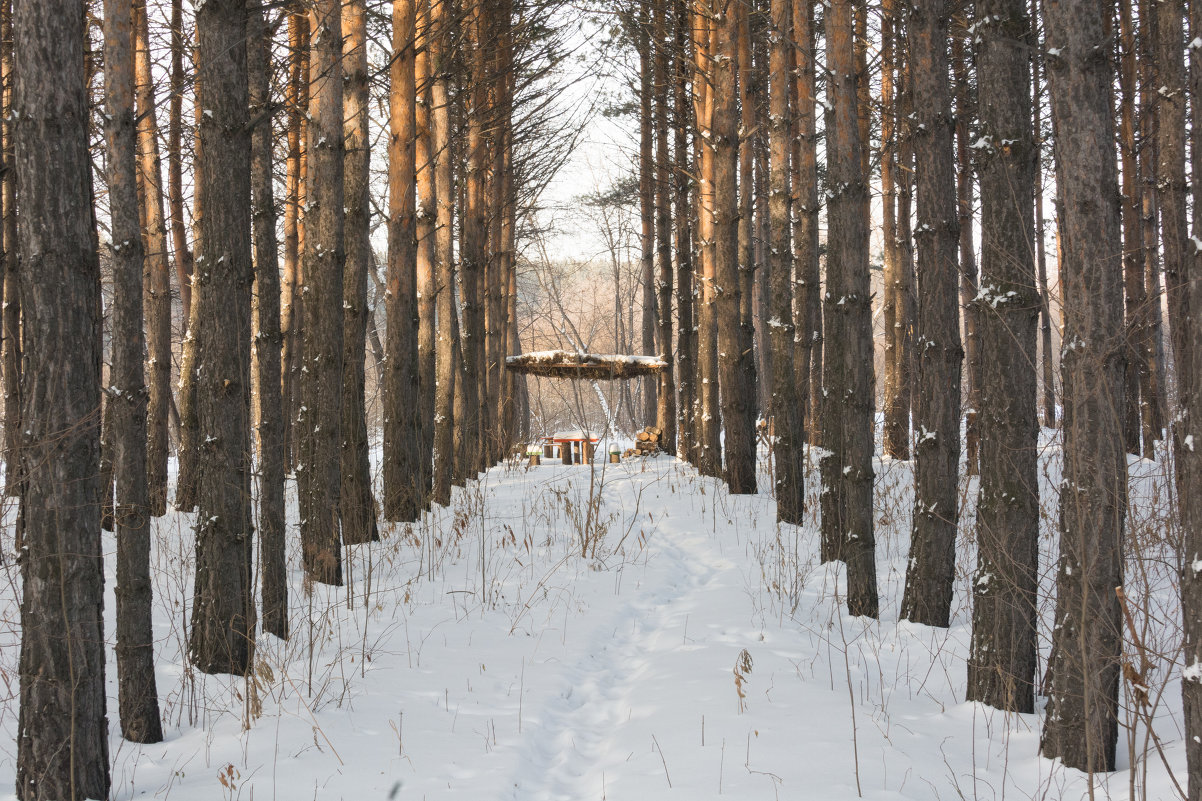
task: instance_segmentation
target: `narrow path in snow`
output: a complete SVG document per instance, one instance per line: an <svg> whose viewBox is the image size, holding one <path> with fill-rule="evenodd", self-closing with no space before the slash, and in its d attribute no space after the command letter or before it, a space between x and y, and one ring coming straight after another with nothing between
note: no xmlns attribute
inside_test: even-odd
<svg viewBox="0 0 1202 801"><path fill-rule="evenodd" d="M519 759L518 773L502 799L541 799L571 801L590 796L605 785L607 769L611 778L619 774L624 756L616 747L618 730L636 714L631 702L631 689L651 671L657 644L666 628L685 617L695 605L694 596L703 590L715 573L716 554L700 552L707 544L703 538L681 533L667 520L648 541L647 568L634 585L622 591L630 597L590 631L578 658L558 670L559 687L532 719L530 725L538 727L539 735L525 738Z"/></svg>

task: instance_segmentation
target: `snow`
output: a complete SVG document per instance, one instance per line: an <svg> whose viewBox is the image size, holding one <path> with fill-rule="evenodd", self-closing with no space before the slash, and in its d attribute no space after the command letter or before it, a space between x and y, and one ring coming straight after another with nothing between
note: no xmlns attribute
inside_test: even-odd
<svg viewBox="0 0 1202 801"><path fill-rule="evenodd" d="M965 701L965 663L971 636L970 584L991 579L975 571L971 501L963 507L952 627L938 630L899 620L913 502L911 463L883 458L874 462L880 621L846 615L842 566L818 563L818 449L808 455L806 525L777 527L770 496L730 496L719 484L668 458L586 466L500 466L462 490L418 525L382 524L382 542L348 549L346 588L315 587L306 596L299 567L294 484L288 485L292 640L259 635L254 679L202 675L187 666L184 609L191 610L192 515L174 514L155 521L152 538L158 687L168 741L143 747L119 740L113 651L107 667L114 800L148 797L195 801L219 798L582 799L855 799L890 799L981 798L1084 797L1085 777L1037 755L1042 713L1015 716ZM0 709L0 798L11 798L15 769L18 570L6 559L7 581L0 581L0 669L12 678ZM1153 654L1178 652L1163 621L1174 618L1172 560L1156 559L1126 588ZM1152 675L1156 728L1179 779L1185 776L1178 683L1202 677L1202 666L1174 667L1170 656ZM1169 473L1162 462L1133 460L1131 527L1155 531L1164 514L1150 499L1164 497ZM1047 515L1041 537L1041 664L1046 659L1057 554ZM1044 431L1040 472L1046 505L1060 476L1059 445ZM1127 743L1119 741L1120 772L1094 777L1099 797L1127 797ZM1144 750L1150 798L1170 798L1172 787L1156 754ZM113 639L114 540L106 534L107 634ZM976 478L965 481L961 498L975 498ZM762 453L760 487L772 486Z"/></svg>

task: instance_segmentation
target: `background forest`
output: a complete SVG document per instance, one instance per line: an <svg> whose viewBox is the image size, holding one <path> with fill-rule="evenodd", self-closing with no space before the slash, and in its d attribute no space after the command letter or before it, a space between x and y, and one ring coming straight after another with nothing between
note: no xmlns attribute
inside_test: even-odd
<svg viewBox="0 0 1202 801"><path fill-rule="evenodd" d="M3 382L3 565L0 723L16 742L0 759L22 800L138 796L144 754L158 793L206 794L182 769L204 752L205 771L233 798L270 765L272 790L321 792L304 759L310 733L339 794L400 791L402 762L422 791L503 792L505 797L583 797L619 781L639 798L673 774L661 741L634 722L662 705L675 737L719 694L701 676L732 674L737 710L719 715L718 795L725 793L727 736L747 728L742 794L795 792L786 727L796 703L850 716L851 769L833 775L823 795L899 794L916 771L938 797L1000 795L1094 794L1202 798L1202 469L1193 423L1202 409L1202 263L1202 2L1198 0L829 0L392 0L203 0L8 0L0 5L0 378ZM406 750L405 703L439 695L421 661L428 638L446 624L428 658L496 703L483 726L484 753L518 758L517 769L422 770ZM640 438L639 455L562 468L524 458L557 431L599 436L601 457ZM905 689L919 740L969 721L971 751L898 746L889 701ZM345 786L340 742L388 728L387 749L364 763L374 778ZM544 365L589 354L650 375L566 381ZM409 710L432 761L467 759L432 710ZM264 719L306 721L286 760L251 741ZM397 720L333 723L358 698L400 704ZM522 735L527 659L547 696L534 734ZM684 792L711 792L704 713ZM755 768L745 714L763 714L768 768ZM590 608L613 618L580 643L567 632ZM824 670L847 681L837 703L805 683ZM766 701L748 693L751 680L760 648L768 649ZM656 760L618 759L636 729ZM816 734L836 766L849 744ZM561 651L540 656L544 634L559 631ZM939 752L951 781L926 780ZM486 660L506 663L495 686L485 681ZM449 678L441 702L455 734ZM471 651L480 668L447 667Z"/></svg>

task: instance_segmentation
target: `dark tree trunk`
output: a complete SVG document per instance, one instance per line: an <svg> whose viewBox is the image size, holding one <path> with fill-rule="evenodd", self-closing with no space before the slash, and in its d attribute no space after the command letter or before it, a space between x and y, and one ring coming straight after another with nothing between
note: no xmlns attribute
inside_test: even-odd
<svg viewBox="0 0 1202 801"><path fill-rule="evenodd" d="M369 207L370 149L368 126L367 24L365 0L350 0L343 5L344 51L345 230L345 254L342 307L343 344L340 513L343 541L347 544L360 544L379 540L375 504L372 492L366 412L365 368L368 314L367 287L371 258Z"/></svg>
<svg viewBox="0 0 1202 801"><path fill-rule="evenodd" d="M739 122L736 105L736 80L738 65L736 15L729 10L715 19L712 77L713 109L711 131L713 136L714 300L717 334L717 362L725 445L725 478L731 493L754 493L756 489L755 462L755 433L748 425L747 405L752 402L754 386L745 384L743 362L753 354L742 352L740 305L742 296L738 265L738 186Z"/></svg>
<svg viewBox="0 0 1202 801"><path fill-rule="evenodd" d="M670 454L676 452L676 415L674 378L672 361L673 345L672 297L673 287L671 194L668 128L668 96L673 84L670 80L667 11L668 0L654 0L654 103L655 125L656 253L658 274L656 319L659 330L659 351L669 366L660 373L657 394L656 425L662 432L661 447Z"/></svg>
<svg viewBox="0 0 1202 801"><path fill-rule="evenodd" d="M730 7L736 16L737 42L736 46L739 113L737 174L738 192L737 243L736 258L739 292L738 319L738 343L733 352L736 356L740 388L745 397L741 427L749 436L753 474L756 455L756 425L758 417L759 385L755 353L754 303L758 237L757 232L756 150L760 134L758 122L762 92L753 58L751 26L747 4L738 2Z"/></svg>
<svg viewBox="0 0 1202 801"><path fill-rule="evenodd" d="M251 113L256 120L252 133L252 164L253 229L255 253L253 316L253 335L256 382L259 471L258 525L260 540L260 575L263 630L286 640L289 635L286 545L284 421L281 392L281 353L279 256L276 229L272 160L272 116L270 112L270 51L273 38L272 29L267 26L261 4L251 9L248 18L248 76Z"/></svg>
<svg viewBox="0 0 1202 801"><path fill-rule="evenodd" d="M1122 192L1122 217L1124 248L1124 286L1126 302L1126 323L1128 343L1126 374L1128 404L1124 427L1124 439L1129 453L1139 456L1144 440L1144 421L1150 409L1149 398L1141 397L1147 364L1140 344L1147 301L1143 276L1144 259L1141 220L1141 191L1138 177L1139 165L1136 131L1136 46L1131 0L1119 0L1120 76L1120 147ZM1148 454L1154 458L1154 438L1150 438Z"/></svg>
<svg viewBox="0 0 1202 801"><path fill-rule="evenodd" d="M3 373L3 417L5 433L4 447L6 472L4 493L17 497L20 493L20 430L22 349L20 275L20 245L17 234L16 198L17 174L15 167L14 129L12 117L14 82L13 57L12 0L4 0L3 13L0 17L0 79L2 83L4 117L0 124L4 140L3 157L5 168L0 176L0 204L3 210L4 272L3 305L0 311L0 357Z"/></svg>
<svg viewBox="0 0 1202 801"><path fill-rule="evenodd" d="M342 582L340 535L341 441L343 354L344 172L342 30L339 0L320 0L310 11L312 73L309 98L308 167L306 197L306 230L303 269L303 294L305 298L302 357L304 367L300 374L299 389L301 404L296 427L296 444L299 450L297 473L303 563L307 576L316 581L339 586Z"/></svg>
<svg viewBox="0 0 1202 801"><path fill-rule="evenodd" d="M792 30L791 0L771 0L769 70L769 177L768 268L771 298L768 324L771 340L773 430L775 434L773 449L778 522L801 525L804 509L804 407L799 406L794 360L796 346L793 316L790 169L789 158L791 139L789 101L792 72L789 68Z"/></svg>
<svg viewBox="0 0 1202 801"><path fill-rule="evenodd" d="M911 551L900 615L904 618L922 624L946 627L949 623L955 567L960 440L962 350L959 319L959 228L951 104L948 76L949 6L946 0L918 0L911 4L907 26L911 83L914 94L915 124L911 129L914 143L918 214L918 253L917 378L914 407L917 436L915 448L915 494Z"/></svg>
<svg viewBox="0 0 1202 801"><path fill-rule="evenodd" d="M126 0L106 0L104 9L105 57L105 124L113 266L112 363L108 405L112 413L113 457L116 482L117 570L116 602L118 691L120 721L123 737L134 742L154 743L162 740L154 665L151 601L149 505L147 471L147 400L143 355L146 339L143 330L143 255L137 185L137 136L134 114L133 8Z"/></svg>
<svg viewBox="0 0 1202 801"><path fill-rule="evenodd" d="M827 450L820 461L822 481L822 560L842 559L847 565L847 601L850 614L876 617L878 612L872 507L874 386L868 253L867 184L863 173L857 107L852 0L833 0L826 21L827 61L833 124L827 139L829 228L824 322L828 341L834 346L825 356L823 383L827 399L823 416L823 445Z"/></svg>
<svg viewBox="0 0 1202 801"><path fill-rule="evenodd" d="M692 229L694 221L693 206L690 200L691 177L690 146L687 133L693 122L689 100L689 18L685 0L674 0L673 11L674 39L674 113L675 117L673 150L675 190L674 249L676 254L677 360L676 376L679 392L677 439L677 452L684 457L691 454L696 437L696 422L692 412L696 393L693 325L694 267Z"/></svg>
<svg viewBox="0 0 1202 801"><path fill-rule="evenodd" d="M194 303L198 325L193 332L196 354L196 403L198 446L196 468L196 575L189 649L192 663L206 673L246 674L252 667L255 623L252 559L250 380L251 288L253 279L251 252L251 142L248 111L247 8L245 0L210 0L197 11L199 102L203 111L198 126L197 195L204 214L200 221Z"/></svg>
<svg viewBox="0 0 1202 801"><path fill-rule="evenodd" d="M1031 129L1030 54L1014 44L1032 39L1025 0L979 0L976 7L977 61L981 134L990 147L977 149L982 201L982 240L980 290L974 303L979 334L981 391L978 410L980 484L977 518L978 564L974 582L973 634L968 669L968 697L1005 710L1031 712L1036 653L1035 605L1039 503L1036 467L1038 424L1036 418L1036 328L1040 306L1033 259L1033 212L1035 154Z"/></svg>
<svg viewBox="0 0 1202 801"><path fill-rule="evenodd" d="M1198 666L1202 659L1202 571L1195 569L1195 556L1181 575L1182 605L1185 638L1183 659L1188 668L1183 675L1182 685L1185 719L1185 737L1190 799L1202 797L1202 676L1198 676ZM1175 455L1180 468L1177 474L1177 494L1181 528L1184 535L1183 550L1184 554L1202 554L1202 449L1193 446L1178 450ZM1189 92L1191 111L1195 122L1191 130L1190 143L1194 238L1202 237L1202 157L1202 127L1198 123L1202 109L1202 55L1197 48L1190 46ZM1186 332L1190 345L1188 351L1178 355L1178 360L1189 359L1195 382L1191 392L1182 398L1186 421L1202 419L1202 396L1197 379L1202 373L1202 321L1195 315ZM1202 298L1202 255L1195 247L1189 263L1190 282L1188 289L1191 299ZM1191 0L1189 7L1191 37L1202 36L1202 2Z"/></svg>
<svg viewBox="0 0 1202 801"><path fill-rule="evenodd" d="M1124 391L1121 232L1111 89L1115 75L1109 40L1111 6L1099 0L1061 0L1043 4L1047 51L1047 68L1055 132L1065 325L1062 370L1064 406L1064 463L1060 502L1060 552L1051 665L1051 688L1041 750L1049 758L1061 757L1066 766L1093 773L1114 770L1117 733L1117 697L1122 644L1120 611L1114 588L1122 584L1122 543L1126 496L1126 457L1122 437Z"/></svg>
<svg viewBox="0 0 1202 801"><path fill-rule="evenodd" d="M17 727L16 796L23 801L73 801L107 798L110 787L105 687L104 574L100 529L99 445L101 362L100 279L92 207L92 170L88 147L88 107L83 70L84 30L80 4L67 0L16 3L12 28L22 67L16 73L11 129L15 139L15 167L21 188L20 249L28 269L20 272L25 362L22 384L21 504L24 521L22 580L19 719Z"/></svg>
<svg viewBox="0 0 1202 801"><path fill-rule="evenodd" d="M649 10L650 4L660 0L639 0L635 37L638 51L640 84L639 93L640 108L639 115L640 135L639 158L639 196L641 227L640 245L641 249L640 272L641 290L641 352L647 355L656 355L655 230L655 169L653 151L653 132L654 128L652 94L655 90ZM642 418L648 425L657 415L656 385L652 378L641 379L643 398ZM656 49L662 49L662 42L656 42Z"/></svg>
<svg viewBox="0 0 1202 801"><path fill-rule="evenodd" d="M422 418L419 392L417 282L416 167L414 134L417 130L415 67L416 15L413 0L399 0L393 4L393 60L391 64L389 163L389 253L386 300L388 342L384 384L384 518L394 521L419 521L426 492L422 478L427 455L423 449Z"/></svg>
<svg viewBox="0 0 1202 801"><path fill-rule="evenodd" d="M191 278L193 270L193 254L188 245L184 213L183 182L182 178L183 102L185 92L183 10L181 0L171 0L171 54L170 95L168 116L168 201L176 270L183 318L186 326L190 316L191 300Z"/></svg>
<svg viewBox="0 0 1202 801"><path fill-rule="evenodd" d="M953 72L956 100L957 191L960 226L959 254L961 275L960 296L963 318L965 349L965 377L967 405L965 425L966 474L971 476L979 474L979 421L981 390L981 371L978 309L973 302L978 290L978 272L975 252L973 167L970 155L970 123L975 116L967 59L965 52L968 33L964 31L956 34L952 40Z"/></svg>

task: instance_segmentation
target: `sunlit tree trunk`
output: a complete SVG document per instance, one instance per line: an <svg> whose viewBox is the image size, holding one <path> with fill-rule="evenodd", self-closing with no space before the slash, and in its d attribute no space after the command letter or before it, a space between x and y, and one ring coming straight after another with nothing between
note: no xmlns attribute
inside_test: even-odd
<svg viewBox="0 0 1202 801"><path fill-rule="evenodd" d="M307 157L307 127L306 118L309 94L309 18L302 5L288 5L289 77L286 104L288 110L284 213L284 259L282 276L281 315L282 350L281 413L284 418L284 445L286 465L295 466L298 451L294 429L299 391L296 385L296 377L299 371L303 315L301 292L303 277L301 258L304 248L305 177Z"/></svg>
<svg viewBox="0 0 1202 801"><path fill-rule="evenodd" d="M388 341L384 385L384 448L383 467L385 519L398 521L418 521L424 505L422 420L419 393L416 287L417 240L415 134L417 125L415 69L416 17L414 0L401 0L393 4L393 59L390 66L389 209L389 241L386 304Z"/></svg>
<svg viewBox="0 0 1202 801"><path fill-rule="evenodd" d="M676 416L674 376L672 363L673 343L672 299L673 283L672 243L673 239L670 168L668 103L673 84L670 73L667 7L669 0L654 0L653 20L654 42L655 185L656 193L656 255L658 276L657 291L657 319L659 338L659 351L669 366L660 374L657 394L656 425L662 432L661 447L670 454L676 452Z"/></svg>
<svg viewBox="0 0 1202 801"><path fill-rule="evenodd" d="M171 319L170 274L165 223L154 79L152 75L145 0L136 0L134 7L136 34L135 67L139 169L143 203L140 218L145 250L145 313L149 400L147 411L147 474L151 515L160 516L166 513L169 409L172 403L171 382Z"/></svg>
<svg viewBox="0 0 1202 801"><path fill-rule="evenodd" d="M794 367L799 405L803 412L802 426L807 430L809 443L815 445L821 442L819 415L822 401L821 382L823 345L820 279L819 275L817 153L815 74L816 65L813 5L803 0L793 0L793 40L795 47L792 58L796 67L793 101L796 124L793 174L794 210L793 234L794 268L793 319L800 343Z"/></svg>
<svg viewBox="0 0 1202 801"><path fill-rule="evenodd" d="M367 0L345 0L342 7L343 38L345 174L344 178L345 238L345 260L342 284L342 357L341 476L340 511L343 541L348 544L361 544L379 539L372 488L366 415L365 374L368 310L367 303L368 271L370 267L370 145L368 124Z"/></svg>
<svg viewBox="0 0 1202 801"><path fill-rule="evenodd" d="M897 101L895 93L894 72L895 49L903 34L903 27L895 9L895 0L886 0L882 5L881 94L881 145L880 158L882 209L882 230L884 263L882 316L884 328L884 406L883 452L895 459L909 459L909 432L910 396L904 381L903 349L899 345L898 331L904 326L904 301L898 294L900 261L898 252L897 205L897 178L895 174Z"/></svg>
<svg viewBox="0 0 1202 801"><path fill-rule="evenodd" d="M432 134L432 77L429 53L430 12L428 0L417 0L416 23L415 91L417 96L415 149L417 205L416 228L416 280L418 327L419 400L421 435L420 481L424 497L422 503L423 508L428 508L433 475L433 451L436 426L434 409L435 399L436 308L437 294L435 279L436 263L436 226L438 214Z"/></svg>
<svg viewBox="0 0 1202 801"><path fill-rule="evenodd" d="M721 431L721 414L718 389L718 346L716 329L714 183L715 164L713 123L716 92L710 86L711 55L714 51L714 38L706 9L696 9L694 13L694 57L697 71L694 83L695 105L699 135L698 240L700 264L696 314L697 357L696 362L698 393L696 414L697 418L698 449L696 465L703 475L718 477L722 472Z"/></svg>

